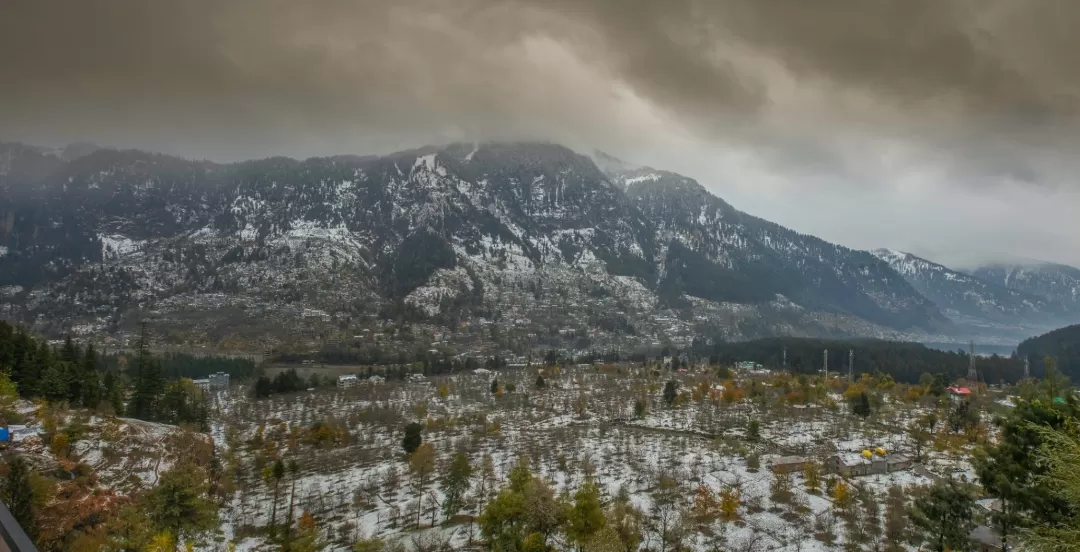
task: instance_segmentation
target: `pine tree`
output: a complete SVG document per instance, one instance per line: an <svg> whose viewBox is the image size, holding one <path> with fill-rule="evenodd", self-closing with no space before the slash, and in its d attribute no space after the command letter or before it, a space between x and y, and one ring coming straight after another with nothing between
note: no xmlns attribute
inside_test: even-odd
<svg viewBox="0 0 1080 552"><path fill-rule="evenodd" d="M163 474L159 483L144 497L146 510L152 522L158 529L172 533L178 541L183 541L185 536L190 537L203 533L218 525L218 514L216 504L208 498L206 478L200 468L189 462L179 464Z"/></svg>
<svg viewBox="0 0 1080 552"><path fill-rule="evenodd" d="M65 373L66 387L64 390L64 399L73 404L80 404L82 397L82 390L84 383L81 374L81 369L80 362L82 354L78 347L68 335L60 351L60 361L63 365L63 372Z"/></svg>
<svg viewBox="0 0 1080 552"><path fill-rule="evenodd" d="M115 416L123 416L125 412L124 387L121 381L121 377L111 372L107 372L104 377L104 386L106 394L106 399L109 403Z"/></svg>
<svg viewBox="0 0 1080 552"><path fill-rule="evenodd" d="M35 347L31 341L32 353L29 370L29 386L26 390L24 396L33 397L37 397L44 394L44 385L43 380L48 369L53 361L52 356L52 352L44 342Z"/></svg>
<svg viewBox="0 0 1080 552"><path fill-rule="evenodd" d="M407 455L411 455L422 443L423 436L422 438L423 425L417 422L412 422L405 426L403 441L402 439L402 448Z"/></svg>
<svg viewBox="0 0 1080 552"><path fill-rule="evenodd" d="M67 363L54 361L49 363L45 368L40 383L40 390L42 395L50 401L58 401L67 400L70 381L70 376Z"/></svg>
<svg viewBox="0 0 1080 552"><path fill-rule="evenodd" d="M1062 516L1058 522L1035 524L1027 534L1024 548L1037 552L1053 552L1076 549L1080 530L1080 472L1077 468L1080 463L1080 433L1071 423L1064 428L1054 429L1047 427L1031 427L1037 432L1044 445L1038 452L1038 461L1048 469L1044 479L1053 482L1053 495L1062 500L1067 507L1068 513ZM1008 544L1003 537L1002 546Z"/></svg>
<svg viewBox="0 0 1080 552"><path fill-rule="evenodd" d="M915 499L912 511L912 520L915 525L923 530L933 550L940 552L963 549L968 543L968 537L973 521L974 499L952 479L937 483L924 494Z"/></svg>
<svg viewBox="0 0 1080 552"><path fill-rule="evenodd" d="M577 542L580 546L584 546L596 532L604 528L606 524L606 518L600 503L599 489L591 479L585 482L574 494L574 502L569 512L567 534L573 542Z"/></svg>
<svg viewBox="0 0 1080 552"><path fill-rule="evenodd" d="M870 416L871 412L871 407L869 398L866 392L862 392L852 401L852 412L856 415L865 418Z"/></svg>
<svg viewBox="0 0 1080 552"><path fill-rule="evenodd" d="M673 379L667 381L663 389L663 397L664 401L669 407L674 405L678 394L677 390L678 386L678 382Z"/></svg>
<svg viewBox="0 0 1080 552"><path fill-rule="evenodd" d="M32 505L34 499L33 490L29 479L30 471L24 459L19 456L14 456L9 463L9 469L3 490L3 500L14 517L30 538L36 537L35 518Z"/></svg>
<svg viewBox="0 0 1080 552"><path fill-rule="evenodd" d="M13 338L11 356L12 360L11 379L17 384L21 397L28 398L34 396L32 392L36 386L36 381L32 372L35 365L32 353L25 339L25 335L20 333Z"/></svg>
<svg viewBox="0 0 1080 552"><path fill-rule="evenodd" d="M77 362L79 357L79 352L70 335L67 335L65 339L64 343L60 351L60 361L67 362L73 364Z"/></svg>
<svg viewBox="0 0 1080 552"><path fill-rule="evenodd" d="M757 442L760 438L760 420L753 419L748 421L746 433L747 440L751 442Z"/></svg>
<svg viewBox="0 0 1080 552"><path fill-rule="evenodd" d="M96 408L101 401L102 397L102 391L98 365L99 365L97 354L93 345L89 344L86 349L81 360L80 371L80 375L82 382L80 400L84 407L91 408Z"/></svg>
<svg viewBox="0 0 1080 552"><path fill-rule="evenodd" d="M153 359L149 351L149 341L146 323L142 322L136 360L136 373L131 404L131 415L136 418L149 420L157 418L157 409L158 403L164 391L164 380L162 375L160 363Z"/></svg>

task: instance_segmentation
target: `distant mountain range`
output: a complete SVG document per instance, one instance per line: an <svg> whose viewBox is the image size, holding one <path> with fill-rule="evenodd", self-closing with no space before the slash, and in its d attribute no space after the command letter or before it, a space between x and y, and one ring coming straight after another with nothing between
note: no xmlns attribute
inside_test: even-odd
<svg viewBox="0 0 1080 552"><path fill-rule="evenodd" d="M255 333L317 311L342 321L364 316L393 316L451 326L476 317L536 326L570 325L669 338L674 334L707 335L729 340L778 335L909 337L929 340L964 334L972 321L1005 327L1054 324L1078 313L1080 272L1068 267L1017 270L986 267L967 275L897 251L854 251L738 211L684 175L632 166L604 154L584 156L558 145L531 143L432 146L385 156L343 156L295 160L281 157L231 164L194 161L139 151L115 151L85 145L54 151L17 144L0 144L0 298L0 314L58 332L73 328L115 328L121 321L149 313L191 328L201 316L220 316Z"/></svg>
<svg viewBox="0 0 1080 552"><path fill-rule="evenodd" d="M1080 269L1064 265L1049 263L1034 262L1026 264L994 264L983 266L970 273L975 276L989 282L1028 294L1045 297L1057 303L1063 308L1073 313L1080 312Z"/></svg>
<svg viewBox="0 0 1080 552"><path fill-rule="evenodd" d="M873 253L886 261L922 294L933 301L947 315L955 321L1015 325L1038 328L1055 327L1076 319L1080 310L1076 301L1062 301L1062 295L1071 292L1067 286L1075 286L1077 282L1037 268L1022 269L1014 268L1002 269L1028 275L1026 280L1012 279L1012 285L1008 285L1010 278L998 279L994 277L993 268L981 268L970 273L959 272L908 253L880 248ZM1041 287L1027 283L1038 276Z"/></svg>

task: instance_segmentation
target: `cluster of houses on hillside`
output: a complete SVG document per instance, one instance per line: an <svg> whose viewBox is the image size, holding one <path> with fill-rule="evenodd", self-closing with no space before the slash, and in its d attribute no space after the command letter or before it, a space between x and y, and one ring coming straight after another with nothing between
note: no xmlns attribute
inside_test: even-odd
<svg viewBox="0 0 1080 552"><path fill-rule="evenodd" d="M379 375L374 375L362 379L356 375L352 374L338 376L336 387L341 390L351 389L363 383L370 385L379 385L385 383L385 378Z"/></svg>

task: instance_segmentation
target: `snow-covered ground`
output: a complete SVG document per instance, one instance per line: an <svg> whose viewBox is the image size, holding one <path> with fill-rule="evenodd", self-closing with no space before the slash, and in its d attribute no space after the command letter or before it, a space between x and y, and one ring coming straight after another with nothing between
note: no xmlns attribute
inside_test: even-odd
<svg viewBox="0 0 1080 552"><path fill-rule="evenodd" d="M596 370L591 367L546 372L547 387L535 389L536 369L494 374L457 374L424 384L392 382L344 391L320 391L254 401L239 393L218 396L212 436L239 474L257 474L273 453L298 461L300 474L295 481L296 509L312 512L338 550L360 538L411 539L430 532L460 548L479 537L479 530L467 520L478 513L475 500L451 523L444 523L437 476L455 451L466 451L473 467L472 498L480 492L482 459L490 455L495 480L487 482L489 499L519 457L527 458L534 473L550 482L558 494L570 493L591 473L599 483L607 503L622 490L649 516L655 516L655 491L661 475L676 479L686 508L700 485L717 493L726 488L738 489L741 498L738 518L693 528L687 541L694 549L835 550L843 544L844 530L827 493L809 494L801 471L792 475L792 504L773 503L771 462L780 456L801 455L820 462L835 454L856 454L865 449L886 448L889 455L912 454L913 448L905 429L924 408L888 400L875 417L863 422L841 409L785 404L769 394L728 405L714 396L672 408L662 405L662 379L646 370ZM258 538L243 538L251 528L268 524L272 511L272 488L253 475L240 476L237 495L224 513L224 538L236 537L241 549L267 549ZM926 476L908 470L854 478L850 482L864 485L882 504L890 486L928 485L935 476L973 476L966 451L958 455L933 451ZM416 528L417 493L400 445L403 425L414 420L427 421L423 439L437 450L440 467L420 494L421 526ZM315 445L305 441L304 431L320 421L348 431L347 443ZM279 495L277 516L280 521L294 486L289 478ZM642 546L659 548L658 532L648 529ZM634 420L634 402L643 397L647 403L646 415ZM497 375L505 393L497 397L490 394L490 379ZM758 420L760 437L749 441L746 424ZM684 391L707 375L682 375ZM832 535L832 545L819 540L823 532Z"/></svg>

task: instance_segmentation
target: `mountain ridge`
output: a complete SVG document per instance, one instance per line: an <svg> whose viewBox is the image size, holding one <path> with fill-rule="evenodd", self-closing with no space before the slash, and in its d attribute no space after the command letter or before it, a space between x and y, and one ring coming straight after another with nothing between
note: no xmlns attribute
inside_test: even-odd
<svg viewBox="0 0 1080 552"><path fill-rule="evenodd" d="M992 320L996 318L1028 317L1041 318L1064 315L1065 311L1058 305L1053 304L1048 298L999 285L970 274L954 270L935 262L901 251L886 249L877 249L873 253L887 262L919 290L942 308L965 316L982 316Z"/></svg>
<svg viewBox="0 0 1080 552"><path fill-rule="evenodd" d="M1028 293L1044 296L1052 300L1061 302L1076 312L1080 312L1080 268L1062 264L1039 261L1023 263L992 263L983 265L968 272L975 276L1002 286Z"/></svg>
<svg viewBox="0 0 1080 552"><path fill-rule="evenodd" d="M687 327L732 339L796 332L880 335L888 331L947 332L951 322L886 263L867 252L841 247L739 211L688 177L610 160L607 173L589 157L550 143L490 143L427 147L381 156L315 157L303 160L278 157L228 164L194 161L134 150L97 150L43 170L18 172L21 194L0 194L0 242L6 249L0 268L0 284L18 304L8 315L33 321L71 310L69 324L101 324L139 312L231 307L266 313L340 309L352 312L407 312L445 324L468 316L534 318L556 298L587 310L606 305L650 327L657 312L674 310Z"/></svg>

